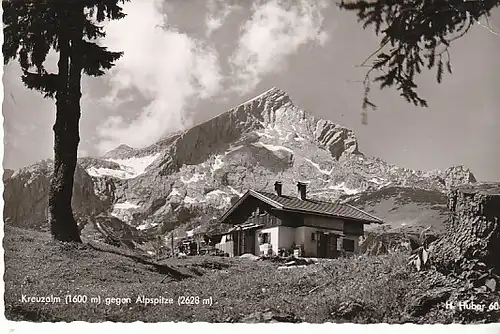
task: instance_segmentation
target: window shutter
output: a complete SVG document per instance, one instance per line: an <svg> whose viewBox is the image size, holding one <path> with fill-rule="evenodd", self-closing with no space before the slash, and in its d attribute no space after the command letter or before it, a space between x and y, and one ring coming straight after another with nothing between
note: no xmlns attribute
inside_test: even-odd
<svg viewBox="0 0 500 334"><path fill-rule="evenodd" d="M343 249L343 237L339 236L337 239L337 251L342 251Z"/></svg>

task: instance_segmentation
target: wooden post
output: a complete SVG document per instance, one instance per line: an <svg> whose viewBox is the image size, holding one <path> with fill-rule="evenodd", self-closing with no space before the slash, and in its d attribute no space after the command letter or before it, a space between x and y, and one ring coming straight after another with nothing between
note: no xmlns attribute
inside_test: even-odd
<svg viewBox="0 0 500 334"><path fill-rule="evenodd" d="M171 252L173 258L174 256L174 234L172 231L171 236Z"/></svg>
<svg viewBox="0 0 500 334"><path fill-rule="evenodd" d="M241 250L241 230L239 230L237 231L238 237L238 245L237 254L238 256L243 254L240 254Z"/></svg>

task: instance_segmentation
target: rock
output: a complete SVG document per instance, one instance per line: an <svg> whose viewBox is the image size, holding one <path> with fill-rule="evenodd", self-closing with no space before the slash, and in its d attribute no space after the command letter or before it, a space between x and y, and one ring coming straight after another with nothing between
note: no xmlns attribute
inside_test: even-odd
<svg viewBox="0 0 500 334"><path fill-rule="evenodd" d="M128 157L130 154L134 152L134 148L124 144L120 145L116 148L108 152L103 156L107 158L112 158L119 159Z"/></svg>
<svg viewBox="0 0 500 334"><path fill-rule="evenodd" d="M338 306L334 308L334 311L330 314L335 318L339 318L345 320L351 320L353 319L362 312L368 310L365 304L361 301L357 301L351 300L353 301L345 301L341 302Z"/></svg>
<svg viewBox="0 0 500 334"><path fill-rule="evenodd" d="M412 301L410 303L408 310L409 314L416 317L420 317L428 313L431 309L433 307L438 304L443 303L448 299L453 291L453 289L447 288L438 288L425 292L424 294L417 297Z"/></svg>
<svg viewBox="0 0 500 334"><path fill-rule="evenodd" d="M242 318L240 322L247 323L274 323L278 322L287 323L297 323L302 321L293 314L279 313L270 309L266 309L266 310L254 312Z"/></svg>
<svg viewBox="0 0 500 334"><path fill-rule="evenodd" d="M239 257L245 259L249 259L255 261L260 259L260 257L249 253L244 253L246 254L243 254Z"/></svg>
<svg viewBox="0 0 500 334"><path fill-rule="evenodd" d="M454 166L447 168L444 172L442 176L444 180L445 185L450 189L453 187L459 186L463 184L473 183L477 182L475 177L468 167L461 165L458 166Z"/></svg>
<svg viewBox="0 0 500 334"><path fill-rule="evenodd" d="M495 292L497 287L497 281L493 278L488 278L485 283L485 287L487 287L490 291Z"/></svg>
<svg viewBox="0 0 500 334"><path fill-rule="evenodd" d="M289 269L304 268L308 266L306 265L289 265L285 266L280 266L276 269L280 270Z"/></svg>
<svg viewBox="0 0 500 334"><path fill-rule="evenodd" d="M319 143L327 148L335 159L339 159L343 154L358 154L358 143L352 131L335 124L333 122L325 120L319 120L316 124L315 135L316 133L316 139Z"/></svg>
<svg viewBox="0 0 500 334"><path fill-rule="evenodd" d="M236 319L235 318L230 316L231 317L227 317L224 321L226 323L232 323L236 322Z"/></svg>

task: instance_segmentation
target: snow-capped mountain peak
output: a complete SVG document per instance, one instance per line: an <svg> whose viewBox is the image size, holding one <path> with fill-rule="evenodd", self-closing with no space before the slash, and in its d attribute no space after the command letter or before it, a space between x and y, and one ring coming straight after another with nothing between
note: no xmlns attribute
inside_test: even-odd
<svg viewBox="0 0 500 334"><path fill-rule="evenodd" d="M424 189L441 192L456 184L476 181L466 167L454 167L443 172L439 171L423 172L401 168L389 164L380 159L363 155L358 148L358 142L352 130L333 122L316 117L295 105L289 95L281 89L274 87L261 94L207 121L180 132L171 135L146 148L136 149L123 145L101 157L79 159L79 164L91 182L87 186L88 196L97 197L101 203L97 211L122 220L131 225L141 229L156 228L161 232L185 224L207 224L229 207L232 203L248 189L273 191L273 181L280 180L283 184L283 193L294 194L297 180L308 180L308 196L321 199L336 200L359 196L388 187L400 187ZM45 212L31 214L29 201L12 201L6 202L8 216L13 220L28 221L45 219ZM10 177L6 189L14 198L18 196L32 196L36 191L20 189L19 182L25 183L27 170ZM46 169L39 176L48 178ZM33 182L26 189L37 186Z"/></svg>

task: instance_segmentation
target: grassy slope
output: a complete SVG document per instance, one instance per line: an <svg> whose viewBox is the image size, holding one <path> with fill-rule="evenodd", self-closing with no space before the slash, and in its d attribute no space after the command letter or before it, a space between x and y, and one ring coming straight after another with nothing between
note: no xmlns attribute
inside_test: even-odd
<svg viewBox="0 0 500 334"><path fill-rule="evenodd" d="M398 187L388 187L369 193L363 194L355 201L352 204L357 207L381 218L389 224L394 230L404 229L410 231L418 232L423 228L430 226L434 232L440 233L445 230L445 222L448 216L448 211L446 205L447 201L447 197L443 194L436 191Z"/></svg>
<svg viewBox="0 0 500 334"><path fill-rule="evenodd" d="M240 321L249 314L269 308L276 313L290 315L302 321L313 322L337 321L368 322L450 322L454 316L440 304L433 306L427 314L416 318L408 314L419 302L416 297L444 286L454 288L458 287L436 272L418 273L409 271L406 265L406 254L397 254L325 261L303 268L277 270L278 264L268 261L253 261L248 259L196 257L183 260L166 260L169 265L177 268L194 277L178 281L164 278L153 266L141 264L125 256L97 251L85 244L81 245L64 244L51 241L48 234L5 226L5 295L6 317L11 320L46 321L118 321L122 322L143 321L147 322L170 321L206 321L213 322ZM82 294L88 297L130 297L133 303L124 305L64 304L33 304L20 302L22 293L30 296L51 295ZM205 298L212 297L213 306L177 306L177 298L181 295ZM174 305L151 305L135 304L138 295L153 297L161 296L174 298ZM361 310L353 317L335 315L344 304L361 303Z"/></svg>

